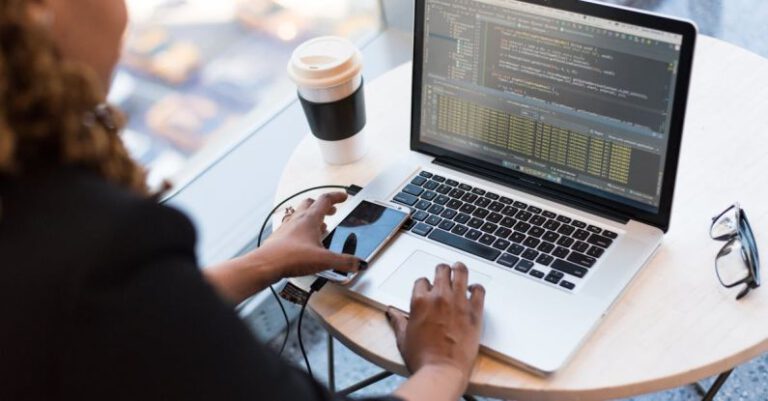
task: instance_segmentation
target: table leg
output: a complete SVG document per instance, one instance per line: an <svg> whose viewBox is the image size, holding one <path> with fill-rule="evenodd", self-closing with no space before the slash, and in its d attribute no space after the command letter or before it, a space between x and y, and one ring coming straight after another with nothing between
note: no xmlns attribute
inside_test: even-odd
<svg viewBox="0 0 768 401"><path fill-rule="evenodd" d="M346 396L364 388L374 384L389 377L394 374L389 372L384 371L359 382L337 392L338 395Z"/></svg>
<svg viewBox="0 0 768 401"><path fill-rule="evenodd" d="M334 340L332 335L329 332L327 335L327 352L328 374L328 385L331 393L336 393L335 376L334 348Z"/></svg>
<svg viewBox="0 0 768 401"><path fill-rule="evenodd" d="M704 389L698 382L692 384L692 386L699 396L702 396L702 401L713 401L715 397L719 392L721 388L729 378L733 371L733 368L719 375L709 389L709 390Z"/></svg>

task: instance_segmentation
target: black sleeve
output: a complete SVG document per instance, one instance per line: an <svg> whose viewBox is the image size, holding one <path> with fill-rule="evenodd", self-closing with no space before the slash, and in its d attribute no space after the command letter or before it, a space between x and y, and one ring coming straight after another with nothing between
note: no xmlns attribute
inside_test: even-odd
<svg viewBox="0 0 768 401"><path fill-rule="evenodd" d="M306 374L282 361L277 354L257 342L229 305L223 302L206 282L197 268L192 249L159 250L147 257L147 261L138 266L98 275L84 285L71 317L71 325L61 334L67 338L59 363L61 398L85 400L291 400L331 400L335 398L323 387Z"/></svg>

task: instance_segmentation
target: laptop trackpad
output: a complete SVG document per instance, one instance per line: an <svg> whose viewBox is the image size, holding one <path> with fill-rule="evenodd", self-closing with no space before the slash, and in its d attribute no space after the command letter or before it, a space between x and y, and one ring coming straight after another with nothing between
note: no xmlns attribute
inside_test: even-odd
<svg viewBox="0 0 768 401"><path fill-rule="evenodd" d="M442 263L450 265L453 264L446 260L422 251L415 251L381 284L380 289L395 299L405 303L403 306L409 305L414 283L417 279L425 277L433 283L435 275L435 269L437 265ZM469 284L481 284L487 289L491 282L491 277L469 268L469 276L468 280ZM400 305L394 305L393 306L400 307Z"/></svg>

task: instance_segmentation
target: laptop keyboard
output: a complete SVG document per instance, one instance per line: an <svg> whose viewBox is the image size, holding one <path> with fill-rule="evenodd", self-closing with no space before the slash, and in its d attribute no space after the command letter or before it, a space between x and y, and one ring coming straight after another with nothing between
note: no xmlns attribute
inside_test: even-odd
<svg viewBox="0 0 768 401"><path fill-rule="evenodd" d="M412 233L471 254L530 277L572 291L589 274L590 270L617 238L618 234L564 215L559 214L464 183L425 171L416 176L394 196L393 201L414 208L411 218L404 228Z"/></svg>

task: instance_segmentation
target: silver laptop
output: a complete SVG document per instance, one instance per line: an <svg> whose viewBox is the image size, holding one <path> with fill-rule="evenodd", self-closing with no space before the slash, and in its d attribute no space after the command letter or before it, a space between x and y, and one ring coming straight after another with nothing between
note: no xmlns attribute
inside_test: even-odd
<svg viewBox="0 0 768 401"><path fill-rule="evenodd" d="M470 268L470 283L482 283L487 289L485 326L481 342L484 352L543 375L561 369L660 245L669 223L696 31L691 23L602 4L581 1L453 0L416 1L415 43L410 157L383 172L356 198L389 200L413 208L412 221L349 288L352 293L381 308L391 305L408 312L413 282L420 277L433 277L436 264L462 261Z"/></svg>

